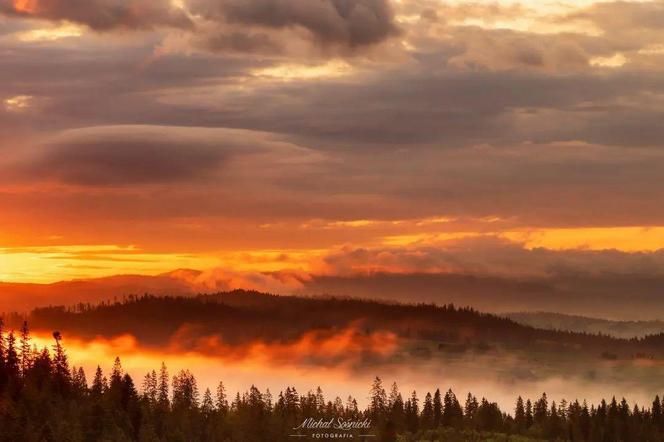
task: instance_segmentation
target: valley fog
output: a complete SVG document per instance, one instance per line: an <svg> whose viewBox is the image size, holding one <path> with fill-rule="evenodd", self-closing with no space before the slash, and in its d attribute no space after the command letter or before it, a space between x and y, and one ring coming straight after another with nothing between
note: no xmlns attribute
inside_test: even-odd
<svg viewBox="0 0 664 442"><path fill-rule="evenodd" d="M284 356L276 360L270 356L270 349L268 345L258 351L229 354L214 354L170 348L162 351L144 347L130 334L111 339L84 340L71 335L64 338L64 343L71 365L84 368L89 383L98 365L109 375L116 356L120 357L123 369L132 376L139 391L145 374L153 370L158 371L164 361L171 377L181 370L190 370L196 377L201 397L207 387L214 392L219 382L223 381L230 401L253 385L264 393L269 389L274 401L287 386L295 387L300 395L321 386L326 400L333 400L337 395L345 402L349 395L353 396L361 407L366 406L371 383L376 375L382 379L384 388L389 392L393 382L397 382L401 394L406 398L415 390L421 402L428 391L453 389L462 405L469 392L497 403L504 410L512 412L517 395L536 400L546 391L549 401L576 400L597 403L602 399L610 400L613 395L619 400L624 397L632 403L649 406L654 395L664 391L664 382L656 374L661 368L661 361L635 361L627 365L608 362L597 363L590 370L583 370L571 362L569 370L539 374L537 369L531 369L527 360L511 355L471 355L445 360L401 360L397 358L369 364L354 357L312 362L294 358L290 361ZM52 346L52 338L44 333L33 336L38 347ZM338 351L344 352L343 344L339 344Z"/></svg>

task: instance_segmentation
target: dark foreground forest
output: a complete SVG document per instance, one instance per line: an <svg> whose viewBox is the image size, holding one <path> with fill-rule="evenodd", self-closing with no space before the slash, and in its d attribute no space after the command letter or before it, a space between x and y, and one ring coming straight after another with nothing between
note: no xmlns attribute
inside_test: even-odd
<svg viewBox="0 0 664 442"><path fill-rule="evenodd" d="M171 377L165 364L150 372L138 383L122 370L120 359L116 359L113 369L106 376L99 367L89 383L84 369L71 367L59 332L53 332L53 347L39 350L32 345L27 322L18 333L0 331L0 440L9 442L38 441L273 441L351 438L355 440L390 441L490 441L560 440L579 441L664 441L664 417L659 396L647 408L614 399L593 405L577 401L550 402L545 395L534 401L518 398L512 410L501 410L497 404L470 394L460 399L450 390L443 392L437 390L419 396L416 392L400 393L396 384L385 387L379 377L367 388L368 406L361 410L355 398L326 400L320 388L302 394L289 387L275 395L252 386L242 394L229 395L221 381L215 391L200 392L194 375L186 369ZM362 429L295 429L306 422L327 422L332 418L334 422L361 423Z"/></svg>

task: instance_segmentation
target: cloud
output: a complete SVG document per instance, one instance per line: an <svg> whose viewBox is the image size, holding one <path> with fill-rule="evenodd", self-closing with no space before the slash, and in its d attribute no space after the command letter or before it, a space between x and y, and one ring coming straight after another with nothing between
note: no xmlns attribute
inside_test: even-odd
<svg viewBox="0 0 664 442"><path fill-rule="evenodd" d="M573 249L560 251L543 248L528 249L522 244L494 235L471 235L467 237L426 244L397 247L384 247L362 248L347 246L326 255L315 269L314 273L338 276L358 275L378 273L413 274L422 273L441 274L456 274L516 278L537 278L576 275L655 275L664 276L664 251L630 253L613 250L593 250Z"/></svg>
<svg viewBox="0 0 664 442"><path fill-rule="evenodd" d="M129 2L122 0L0 0L0 12L12 16L27 17L58 21L64 20L85 25L97 31L108 31L118 29L128 29L132 30L151 29L162 26L181 28L191 28L193 24L184 11L180 8L174 6L173 2L162 0L133 0Z"/></svg>
<svg viewBox="0 0 664 442"><path fill-rule="evenodd" d="M620 33L637 31L642 32L652 30L660 31L664 23L664 4L658 1L618 1L614 2L597 2L580 11L573 12L566 17L569 19L585 19L591 21L600 26L603 30L612 32L616 31Z"/></svg>
<svg viewBox="0 0 664 442"><path fill-rule="evenodd" d="M213 142L205 142L185 130L162 129L134 127L129 128L112 127L108 128L94 128L67 132L48 143L37 159L32 161L28 171L44 177L51 177L66 184L91 185L128 185L146 183L175 182L202 178L215 172L222 166L229 154L228 146L217 145Z"/></svg>
<svg viewBox="0 0 664 442"><path fill-rule="evenodd" d="M357 47L378 43L398 33L392 9L388 0L323 0L319 1L299 0L223 0L219 1L201 0L189 0L191 11L212 20L265 28L270 29L301 28L307 30L320 44L336 44L352 47Z"/></svg>
<svg viewBox="0 0 664 442"><path fill-rule="evenodd" d="M87 186L126 186L140 184L169 184L199 181L215 177L229 160L239 156L283 150L298 150L293 146L271 140L266 135L239 130L144 126L108 126L67 131L47 141L43 147L29 156L26 162L15 166L23 176L38 176L67 184Z"/></svg>
<svg viewBox="0 0 664 442"><path fill-rule="evenodd" d="M327 255L299 293L304 294L316 293L390 300L403 302L452 303L492 312L537 311L554 311L568 314L621 319L661 319L664 315L664 271L664 251L629 253L612 250L574 250L526 249L522 245L494 236L478 236L472 238L406 247L345 247Z"/></svg>
<svg viewBox="0 0 664 442"><path fill-rule="evenodd" d="M178 272L170 273L171 278L185 282L191 287L191 292L209 293L233 290L237 289L254 290L266 293L281 294L288 294L303 287L303 282L309 279L308 275L288 272L278 273L240 272L224 268L213 268L202 272L191 275Z"/></svg>

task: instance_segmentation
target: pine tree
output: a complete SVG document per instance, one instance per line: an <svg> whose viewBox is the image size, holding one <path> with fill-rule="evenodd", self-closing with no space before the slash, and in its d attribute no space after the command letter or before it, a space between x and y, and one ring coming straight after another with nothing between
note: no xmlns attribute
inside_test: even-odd
<svg viewBox="0 0 664 442"><path fill-rule="evenodd" d="M209 388L207 388L204 393L203 399L201 407L201 412L202 412L204 416L209 417L214 411L214 405L211 392Z"/></svg>
<svg viewBox="0 0 664 442"><path fill-rule="evenodd" d="M153 371L147 373L144 378L142 388L143 394L143 398L149 402L149 403L154 404L157 402L158 392L158 383L157 374L155 370L151 370Z"/></svg>
<svg viewBox="0 0 664 442"><path fill-rule="evenodd" d="M183 409L192 409L198 407L199 396L197 384L195 377L189 370L181 370L177 375L173 377L173 395L172 403L174 408Z"/></svg>
<svg viewBox="0 0 664 442"><path fill-rule="evenodd" d="M443 406L441 396L440 389L436 389L434 396L433 402L434 422L434 428L438 428L442 424L443 416Z"/></svg>
<svg viewBox="0 0 664 442"><path fill-rule="evenodd" d="M476 427L475 419L479 406L478 402L475 396L474 396L469 392L465 403L464 412L465 419L471 429Z"/></svg>
<svg viewBox="0 0 664 442"><path fill-rule="evenodd" d="M219 382L216 391L216 406L219 411L223 414L227 413L229 408L228 403L226 392L223 382Z"/></svg>
<svg viewBox="0 0 664 442"><path fill-rule="evenodd" d="M434 424L434 414L433 401L431 393L427 392L426 394L422 411L422 416L421 424L424 429L429 429L433 428Z"/></svg>
<svg viewBox="0 0 664 442"><path fill-rule="evenodd" d="M413 391L410 398L406 401L405 408L406 425L408 430L413 433L417 432L419 428L419 417L420 413L419 408L419 400L416 391Z"/></svg>
<svg viewBox="0 0 664 442"><path fill-rule="evenodd" d="M518 430L522 430L526 428L526 413L524 404L523 400L521 396L519 396L516 403L514 419Z"/></svg>
<svg viewBox="0 0 664 442"><path fill-rule="evenodd" d="M535 403L533 409L533 414L534 422L542 426L546 423L548 412L548 401L546 393L543 393L542 397L537 401Z"/></svg>
<svg viewBox="0 0 664 442"><path fill-rule="evenodd" d="M373 419L377 420L378 416L382 415L386 409L387 401L387 397L386 392L382 385L382 381L380 377L376 377L373 382L370 392L370 412Z"/></svg>
<svg viewBox="0 0 664 442"><path fill-rule="evenodd" d="M120 404L124 410L129 410L133 404L135 404L138 400L138 393L136 390L133 380L129 374L124 374L121 379L120 390Z"/></svg>
<svg viewBox="0 0 664 442"><path fill-rule="evenodd" d="M529 398L526 402L526 428L530 428L533 424L534 422L533 409L532 404L530 399Z"/></svg>
<svg viewBox="0 0 664 442"><path fill-rule="evenodd" d="M661 426L663 415L662 409L662 405L659 395L657 395L654 400L652 406L651 411L651 415L654 426L659 428Z"/></svg>
<svg viewBox="0 0 664 442"><path fill-rule="evenodd" d="M262 398L266 408L270 411L273 407L273 396L269 388L267 388L265 393L263 394L263 398Z"/></svg>
<svg viewBox="0 0 664 442"><path fill-rule="evenodd" d="M318 386L316 391L315 398L315 404L316 412L320 414L324 412L325 402L322 390L320 386Z"/></svg>
<svg viewBox="0 0 664 442"><path fill-rule="evenodd" d="M4 321L0 316L0 393L3 392L8 381L8 372L6 362L6 353L4 331Z"/></svg>
<svg viewBox="0 0 664 442"><path fill-rule="evenodd" d="M390 393L388 397L387 404L391 410L398 397L400 395L397 383L393 381L392 387L391 385Z"/></svg>
<svg viewBox="0 0 664 442"><path fill-rule="evenodd" d="M0 319L0 363L4 364L5 356L6 349L5 348L4 325L4 320L1 316Z"/></svg>
<svg viewBox="0 0 664 442"><path fill-rule="evenodd" d="M583 440L589 440L591 433L591 417L588 406L585 400L584 400L579 422L580 429Z"/></svg>
<svg viewBox="0 0 664 442"><path fill-rule="evenodd" d="M9 379L17 379L19 375L20 371L20 367L19 358L16 348L16 339L13 332L10 332L7 339L7 344L5 360L7 373Z"/></svg>
<svg viewBox="0 0 664 442"><path fill-rule="evenodd" d="M95 398L100 398L107 388L104 381L103 374L101 367L97 365L97 367L91 388L91 393Z"/></svg>
<svg viewBox="0 0 664 442"><path fill-rule="evenodd" d="M169 405L169 376L167 368L164 362L162 362L159 375L158 392L158 401L159 405L163 408L167 408Z"/></svg>
<svg viewBox="0 0 664 442"><path fill-rule="evenodd" d="M117 404L122 402L123 394L123 371L121 362L119 357L116 357L112 368L110 376L108 389L110 398L113 402Z"/></svg>
<svg viewBox="0 0 664 442"><path fill-rule="evenodd" d="M356 399L349 395L346 402L345 408L347 417L350 418L356 417L359 413L358 406Z"/></svg>
<svg viewBox="0 0 664 442"><path fill-rule="evenodd" d="M30 344L30 335L27 321L24 321L21 328L20 345L20 360L19 367L21 376L25 378L32 364L32 350Z"/></svg>
<svg viewBox="0 0 664 442"><path fill-rule="evenodd" d="M559 414L558 416L558 408L554 400L551 405L549 414L548 415L548 422L547 429L548 437L554 440L558 438L562 431L562 427Z"/></svg>
<svg viewBox="0 0 664 442"><path fill-rule="evenodd" d="M453 427L460 427L462 423L463 419L463 411L455 395L450 388L446 393L444 399L443 425Z"/></svg>
<svg viewBox="0 0 664 442"><path fill-rule="evenodd" d="M67 355L62 345L62 334L57 330L53 335L55 342L53 349L54 351L53 362L56 388L65 393L68 389L71 381Z"/></svg>
<svg viewBox="0 0 664 442"><path fill-rule="evenodd" d="M75 368L77 367L72 367L71 377L72 381L72 386L75 392L80 395L86 395L88 388L87 383L87 379L83 368L81 367Z"/></svg>

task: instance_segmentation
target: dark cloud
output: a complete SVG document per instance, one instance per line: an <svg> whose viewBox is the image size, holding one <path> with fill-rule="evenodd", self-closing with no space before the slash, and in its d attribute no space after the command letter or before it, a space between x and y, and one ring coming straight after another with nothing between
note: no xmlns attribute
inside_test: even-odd
<svg viewBox="0 0 664 442"><path fill-rule="evenodd" d="M202 0L189 0L192 12L199 13L210 19L261 27L279 29L283 28L298 27L308 30L318 42L325 44L338 44L354 47L378 43L398 33L391 6L388 0L225 0L218 1Z"/></svg>
<svg viewBox="0 0 664 442"><path fill-rule="evenodd" d="M331 79L312 82L277 83L259 86L248 93L227 96L227 107L243 110L239 112L208 112L204 118L231 126L285 133L313 138L313 143L335 147L379 146L383 150L397 146L434 143L441 147L461 147L478 144L506 145L524 142L580 141L637 146L650 145L662 132L648 123L651 131L643 132L643 122L659 119L660 109L641 106L641 102L648 93L661 93L664 89L661 75L621 72L596 74L588 72L562 74L542 72L462 70L440 65L440 61L426 61L362 76L361 82ZM617 138L596 129L608 125L608 121L619 126L634 126ZM199 107L215 109L220 97L212 95L198 102ZM624 97L634 97L635 102L626 101Z"/></svg>
<svg viewBox="0 0 664 442"><path fill-rule="evenodd" d="M232 52L249 54L253 53L260 54L272 53L273 55L282 53L284 49L282 43L276 40L266 33L260 32L254 32L243 30L217 30L217 31L201 35L193 40L195 45L214 52Z"/></svg>
<svg viewBox="0 0 664 442"><path fill-rule="evenodd" d="M240 131L144 126L112 126L68 131L50 140L36 152L28 157L27 163L17 167L22 174L54 179L63 183L87 186L152 184L166 183L173 184L185 181L198 181L215 175L229 159L240 154L251 155L271 147L257 135L251 136Z"/></svg>
<svg viewBox="0 0 664 442"><path fill-rule="evenodd" d="M218 170L228 155L228 150L214 144L193 143L191 137L168 130L161 132L144 128L133 128L126 130L119 128L89 130L69 133L45 147L37 159L32 162L30 170L43 177L52 177L67 184L98 185L130 185L144 183L176 182L204 177Z"/></svg>
<svg viewBox="0 0 664 442"><path fill-rule="evenodd" d="M193 24L182 9L174 7L170 1L164 0L133 0L129 2L122 0L0 0L0 12L11 15L58 21L65 20L85 25L97 31L107 31L115 29L151 29L162 26L182 28L191 28Z"/></svg>

